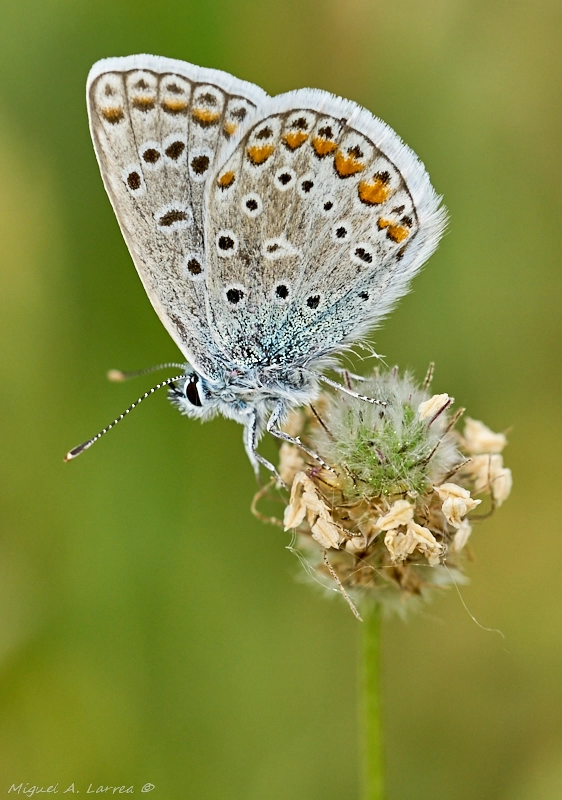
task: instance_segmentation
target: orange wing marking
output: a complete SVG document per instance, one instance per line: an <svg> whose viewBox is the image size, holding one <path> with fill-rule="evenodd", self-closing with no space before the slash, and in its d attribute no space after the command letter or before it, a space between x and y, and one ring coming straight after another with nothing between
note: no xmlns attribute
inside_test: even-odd
<svg viewBox="0 0 562 800"><path fill-rule="evenodd" d="M407 227L393 223L387 219L380 218L377 223L379 229L387 229L387 238L388 238L397 243L404 241L409 235L409 231Z"/></svg>
<svg viewBox="0 0 562 800"><path fill-rule="evenodd" d="M365 164L360 161L356 154L351 151L345 154L339 149L335 156L334 163L335 168L339 176L343 178L349 177L365 169Z"/></svg>
<svg viewBox="0 0 562 800"><path fill-rule="evenodd" d="M116 124L124 119L124 110L120 107L107 107L101 109L101 113L105 120L111 124Z"/></svg>
<svg viewBox="0 0 562 800"><path fill-rule="evenodd" d="M359 183L358 190L360 200L367 205L375 205L382 204L388 197L390 193L390 175L386 172L374 174L372 181L362 181Z"/></svg>
<svg viewBox="0 0 562 800"><path fill-rule="evenodd" d="M222 189L229 188L234 183L235 179L235 175L234 171L227 171L220 176L217 181L218 186Z"/></svg>
<svg viewBox="0 0 562 800"><path fill-rule="evenodd" d="M257 165L263 164L274 152L274 145L268 145L256 145L248 147L247 154L252 164Z"/></svg>
<svg viewBox="0 0 562 800"><path fill-rule="evenodd" d="M337 148L337 143L333 141L326 139L322 137L314 137L312 140L312 145L318 157L322 158L334 152Z"/></svg>
<svg viewBox="0 0 562 800"><path fill-rule="evenodd" d="M219 111L213 111L203 108L193 108L191 113L194 120L204 127L212 126L217 124L221 115Z"/></svg>
<svg viewBox="0 0 562 800"><path fill-rule="evenodd" d="M308 134L300 130L298 131L290 131L284 134L282 138L286 146L292 150L299 148L308 138Z"/></svg>

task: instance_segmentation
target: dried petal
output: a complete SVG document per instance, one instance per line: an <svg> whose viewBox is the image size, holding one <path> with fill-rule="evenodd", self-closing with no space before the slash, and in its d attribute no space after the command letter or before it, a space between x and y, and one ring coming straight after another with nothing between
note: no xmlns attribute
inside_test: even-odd
<svg viewBox="0 0 562 800"><path fill-rule="evenodd" d="M458 498L465 499L470 499L470 491L455 483L449 482L434 488L442 500Z"/></svg>
<svg viewBox="0 0 562 800"><path fill-rule="evenodd" d="M507 444L506 436L502 433L495 433L482 422L467 417L463 435L464 437L464 446L468 453L472 454L495 453L500 453Z"/></svg>
<svg viewBox="0 0 562 800"><path fill-rule="evenodd" d="M394 529L388 531L385 536L384 542L391 556L392 562L394 563L405 560L408 555L413 552L414 546L410 551L410 545L412 544L411 537L407 537L405 533Z"/></svg>
<svg viewBox="0 0 562 800"><path fill-rule="evenodd" d="M414 506L405 500L397 500L391 507L388 513L377 520L376 526L379 530L388 531L397 528L398 526L405 525L413 519L414 510Z"/></svg>
<svg viewBox="0 0 562 800"><path fill-rule="evenodd" d="M298 472L294 479L292 486L289 504L286 508L284 514L284 528L287 530L297 527L303 521L307 511L307 502L310 498L305 496L307 488L310 496L311 489L315 496L316 493L314 485L310 478L303 472Z"/></svg>
<svg viewBox="0 0 562 800"><path fill-rule="evenodd" d="M442 546L427 528L411 521L408 525L405 533L394 530L388 531L385 537L385 544L390 553L393 563L403 561L417 549L427 558L430 565L435 567L439 562L440 557L442 550Z"/></svg>
<svg viewBox="0 0 562 800"><path fill-rule="evenodd" d="M407 528L407 534L411 535L416 540L416 548L427 558L430 565L434 566L438 564L443 547L435 538L429 529L414 522L410 522Z"/></svg>
<svg viewBox="0 0 562 800"><path fill-rule="evenodd" d="M298 527L304 519L306 514L306 507L302 501L302 496L294 499L292 497L289 504L285 509L283 522L285 531Z"/></svg>
<svg viewBox="0 0 562 800"><path fill-rule="evenodd" d="M474 482L474 491L479 492L491 493L496 505L501 505L509 495L512 487L512 475L511 470L503 466L503 457L498 454L483 454L474 456L466 466L463 471L471 477Z"/></svg>
<svg viewBox="0 0 562 800"><path fill-rule="evenodd" d="M497 506L500 506L508 497L511 491L513 481L512 476L512 471L508 468L502 468L494 477L492 485L492 496Z"/></svg>
<svg viewBox="0 0 562 800"><path fill-rule="evenodd" d="M442 501L442 511L448 523L457 528L460 528L464 516L483 501L472 499L468 490L453 483L446 483L436 488L437 493Z"/></svg>
<svg viewBox="0 0 562 800"><path fill-rule="evenodd" d="M470 523L467 519L464 519L453 538L453 550L456 552L460 552L466 544L472 532L472 527Z"/></svg>
<svg viewBox="0 0 562 800"><path fill-rule="evenodd" d="M291 486L297 473L303 470L305 466L305 462L299 449L293 445L283 441L281 445L279 453L279 473L282 479L287 486Z"/></svg>
<svg viewBox="0 0 562 800"><path fill-rule="evenodd" d="M349 553L356 554L361 553L365 551L367 547L367 540L365 536L361 535L359 536L355 536L347 540L345 544L345 548Z"/></svg>
<svg viewBox="0 0 562 800"><path fill-rule="evenodd" d="M285 530L297 527L306 517L314 538L324 547L337 547L342 537L340 530L332 520L330 509L317 489L313 481L303 472L299 472L294 478L289 505L285 510L284 519Z"/></svg>
<svg viewBox="0 0 562 800"><path fill-rule="evenodd" d="M330 520L319 518L311 527L312 536L322 547L327 549L332 547L339 550L339 543L342 539L342 535L340 529Z"/></svg>
<svg viewBox="0 0 562 800"><path fill-rule="evenodd" d="M450 399L451 399L447 393L437 394L419 404L418 409L418 414L421 420L432 418L447 405Z"/></svg>
<svg viewBox="0 0 562 800"><path fill-rule="evenodd" d="M311 486L307 486L303 494L303 502L307 509L307 517L311 525L315 521L316 517L320 517L324 519L330 519L331 515L330 510L321 496L316 489L311 481Z"/></svg>

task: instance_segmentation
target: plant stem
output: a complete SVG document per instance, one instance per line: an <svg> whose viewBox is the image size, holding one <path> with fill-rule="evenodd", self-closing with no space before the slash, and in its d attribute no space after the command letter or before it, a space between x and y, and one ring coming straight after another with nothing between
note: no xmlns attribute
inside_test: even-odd
<svg viewBox="0 0 562 800"><path fill-rule="evenodd" d="M362 681L364 754L364 800L384 800L383 751L380 688L380 645L381 613L379 604L374 603L362 609L364 621L362 626L363 634L363 668Z"/></svg>

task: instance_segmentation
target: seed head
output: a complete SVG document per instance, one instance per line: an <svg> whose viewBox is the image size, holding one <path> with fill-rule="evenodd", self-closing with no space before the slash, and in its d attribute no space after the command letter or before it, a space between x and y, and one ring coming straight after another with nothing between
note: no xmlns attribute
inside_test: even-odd
<svg viewBox="0 0 562 800"><path fill-rule="evenodd" d="M477 518L468 516L485 500L491 512L508 497L512 483L511 471L504 467L500 452L507 443L504 433L496 434L479 421L468 418L462 434L454 428L464 409L452 412L453 398L446 393L431 395L427 383L420 387L408 373L401 375L397 368L384 372L377 370L355 387L360 394L382 401L379 406L340 392L323 392L310 409L295 411L284 428L331 467L334 472L324 469L295 444L283 443L280 450L279 473L290 491L282 522L285 530L294 530L293 550L308 564L307 572L326 587L339 589L351 605L367 593L386 606L404 607L404 601L426 596L431 588L462 580L463 553Z"/></svg>

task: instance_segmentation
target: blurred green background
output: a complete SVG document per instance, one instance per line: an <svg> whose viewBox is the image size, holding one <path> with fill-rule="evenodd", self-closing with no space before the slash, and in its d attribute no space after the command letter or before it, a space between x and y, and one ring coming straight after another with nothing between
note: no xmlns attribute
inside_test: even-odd
<svg viewBox="0 0 562 800"><path fill-rule="evenodd" d="M141 288L104 191L88 133L83 89L90 65L101 57L147 51L227 70L274 93L314 85L354 99L390 123L424 160L451 213L449 233L414 287L373 341L389 362L413 368L421 379L430 360L437 361L435 391L445 391L496 430L512 428L506 462L515 472L513 497L472 537L476 557L462 598L482 625L503 630L505 640L476 626L454 589L406 624L396 621L384 627L384 684L389 800L554 800L562 797L562 553L559 514L560 367L561 61L562 5L551 0L404 0L398 4L371 0L169 0L165 4L142 0L3 0L0 7L0 187L2 446L0 572L0 795L15 782L86 786L154 783L153 798L212 800L353 800L359 793L356 684L359 626L340 600L328 601L294 579L300 568L286 548L288 536L251 518L248 508L255 485L235 423L186 421L158 395L79 461L64 466L62 455L124 409L152 380L111 386L104 377L107 367L136 368L179 357Z"/></svg>

